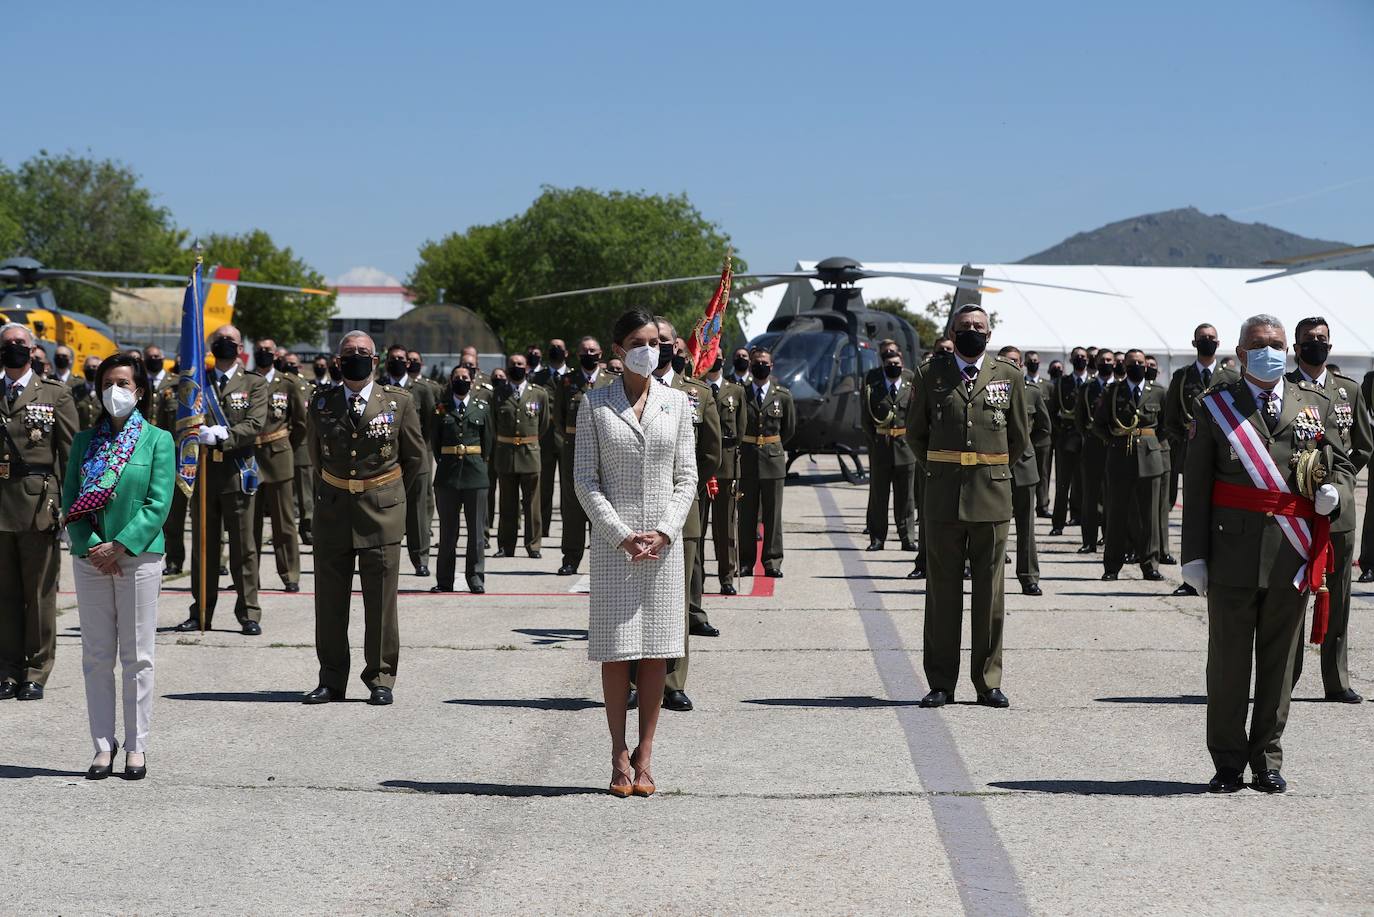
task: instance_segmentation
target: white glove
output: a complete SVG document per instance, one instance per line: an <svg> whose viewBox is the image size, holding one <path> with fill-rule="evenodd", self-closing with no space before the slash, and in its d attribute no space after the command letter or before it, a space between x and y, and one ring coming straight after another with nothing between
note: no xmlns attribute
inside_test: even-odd
<svg viewBox="0 0 1374 917"><path fill-rule="evenodd" d="M222 425L209 426L203 425L199 428L198 438L199 442L204 445L215 445L220 442L227 440L228 434L227 428Z"/></svg>
<svg viewBox="0 0 1374 917"><path fill-rule="evenodd" d="M1184 582L1192 587L1202 596L1207 596L1208 574L1206 560L1199 559L1187 562L1182 567L1181 571Z"/></svg>
<svg viewBox="0 0 1374 917"><path fill-rule="evenodd" d="M1324 516L1328 516L1335 511L1339 504L1339 494L1332 484L1324 484L1319 487L1314 496L1314 506L1317 513Z"/></svg>

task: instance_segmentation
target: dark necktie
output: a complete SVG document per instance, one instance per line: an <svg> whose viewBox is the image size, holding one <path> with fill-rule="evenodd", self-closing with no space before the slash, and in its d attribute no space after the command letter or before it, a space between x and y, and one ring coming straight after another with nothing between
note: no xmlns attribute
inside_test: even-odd
<svg viewBox="0 0 1374 917"><path fill-rule="evenodd" d="M892 399L896 400L897 388L895 383L889 383L888 387L889 389L889 394Z"/></svg>
<svg viewBox="0 0 1374 917"><path fill-rule="evenodd" d="M1279 419L1277 398L1273 392L1262 392L1260 395L1263 417L1267 427L1271 434L1275 430Z"/></svg>
<svg viewBox="0 0 1374 917"><path fill-rule="evenodd" d="M227 374L221 373L217 375L217 391L222 392L226 385L229 378Z"/></svg>
<svg viewBox="0 0 1374 917"><path fill-rule="evenodd" d="M1131 390L1133 403L1138 405L1140 398L1140 390L1138 386L1132 386Z"/></svg>
<svg viewBox="0 0 1374 917"><path fill-rule="evenodd" d="M971 395L974 384L979 371L977 366L971 364L963 367L963 373L965 377L965 383L966 389Z"/></svg>
<svg viewBox="0 0 1374 917"><path fill-rule="evenodd" d="M13 405L25 387L18 383L11 383L6 396L8 405Z"/></svg>
<svg viewBox="0 0 1374 917"><path fill-rule="evenodd" d="M465 401L459 401L457 407L457 415L460 420L464 418L466 410L466 406Z"/></svg>
<svg viewBox="0 0 1374 917"><path fill-rule="evenodd" d="M1209 388L1212 375L1212 372L1210 368L1204 368L1201 373L1202 383L1204 388Z"/></svg>
<svg viewBox="0 0 1374 917"><path fill-rule="evenodd" d="M713 395L718 395L720 387L719 383L713 382L711 384Z"/></svg>
<svg viewBox="0 0 1374 917"><path fill-rule="evenodd" d="M355 393L349 396L349 413L351 421L355 427L358 425L363 411L363 405L361 396Z"/></svg>
<svg viewBox="0 0 1374 917"><path fill-rule="evenodd" d="M761 410L763 406L764 396L762 387L755 386L756 398L756 406Z"/></svg>

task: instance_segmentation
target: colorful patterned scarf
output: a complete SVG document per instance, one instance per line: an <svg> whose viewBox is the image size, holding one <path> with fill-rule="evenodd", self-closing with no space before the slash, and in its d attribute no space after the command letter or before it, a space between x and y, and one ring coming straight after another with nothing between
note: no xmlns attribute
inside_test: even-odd
<svg viewBox="0 0 1374 917"><path fill-rule="evenodd" d="M115 488L126 464L136 447L143 428L144 419L136 408L117 435L113 434L108 416L102 419L91 440L83 460L81 489L67 516L68 523L86 515L94 514L105 507L113 496Z"/></svg>

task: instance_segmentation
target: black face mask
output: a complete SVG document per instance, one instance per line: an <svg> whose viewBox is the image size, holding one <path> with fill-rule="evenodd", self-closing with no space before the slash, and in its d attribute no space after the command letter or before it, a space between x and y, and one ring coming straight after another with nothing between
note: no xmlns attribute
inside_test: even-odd
<svg viewBox="0 0 1374 917"><path fill-rule="evenodd" d="M413 375L418 375L422 369L422 363L419 361L407 361L407 372Z"/></svg>
<svg viewBox="0 0 1374 917"><path fill-rule="evenodd" d="M1026 370L1028 373L1033 375L1039 372L1040 364L1040 360L1027 360L1025 366Z"/></svg>
<svg viewBox="0 0 1374 917"><path fill-rule="evenodd" d="M1056 366L1052 366L1048 371L1051 379L1057 380L1063 376L1063 371L1062 367Z"/></svg>
<svg viewBox="0 0 1374 917"><path fill-rule="evenodd" d="M1126 368L1125 373L1126 377L1133 383L1138 383L1144 380L1146 375L1146 368L1144 364L1129 364Z"/></svg>
<svg viewBox="0 0 1374 917"><path fill-rule="evenodd" d="M1203 339L1194 342L1198 354L1203 357L1210 357L1214 356L1218 348L1218 341L1214 340Z"/></svg>
<svg viewBox="0 0 1374 917"><path fill-rule="evenodd" d="M342 379L342 373L338 366L330 364L328 368L328 374L331 380L336 383Z"/></svg>
<svg viewBox="0 0 1374 917"><path fill-rule="evenodd" d="M671 359L672 368L675 374L682 374L686 367L686 357L679 354L674 354Z"/></svg>
<svg viewBox="0 0 1374 917"><path fill-rule="evenodd" d="M343 377L349 381L361 381L366 379L373 373L374 359L370 354L355 354L344 355L339 358L340 370Z"/></svg>
<svg viewBox="0 0 1374 917"><path fill-rule="evenodd" d="M29 364L32 359L29 346L21 341L8 341L0 349L0 362L5 368L16 369L21 368Z"/></svg>
<svg viewBox="0 0 1374 917"><path fill-rule="evenodd" d="M94 384L96 377L97 369L93 368L84 370L83 373L85 380L90 384Z"/></svg>
<svg viewBox="0 0 1374 917"><path fill-rule="evenodd" d="M71 358L64 354L56 354L54 357L54 366L59 371L65 371L69 369L71 365Z"/></svg>
<svg viewBox="0 0 1374 917"><path fill-rule="evenodd" d="M239 352L239 343L226 337L220 337L213 342L211 348L211 352L214 357L219 360L228 361L237 359Z"/></svg>
<svg viewBox="0 0 1374 917"><path fill-rule="evenodd" d="M174 363L169 372L174 375L179 375L181 372L181 365L178 360Z"/></svg>
<svg viewBox="0 0 1374 917"><path fill-rule="evenodd" d="M722 369L724 364L723 356L718 354L715 360L708 371L711 374L719 373Z"/></svg>
<svg viewBox="0 0 1374 917"><path fill-rule="evenodd" d="M519 384L525 380L527 373L527 368L518 366L511 366L507 368L507 376L511 383Z"/></svg>
<svg viewBox="0 0 1374 917"><path fill-rule="evenodd" d="M329 369L327 364L316 364L313 368L314 374L317 380L321 380L328 375Z"/></svg>
<svg viewBox="0 0 1374 917"><path fill-rule="evenodd" d="M751 371L754 378L760 382L768 378L771 372L771 365L760 362L754 362L751 367Z"/></svg>
<svg viewBox="0 0 1374 917"><path fill-rule="evenodd" d="M741 375L749 370L750 364L747 357L740 356L733 359L733 367L737 375Z"/></svg>
<svg viewBox="0 0 1374 917"><path fill-rule="evenodd" d="M659 346L659 353L658 368L661 369L668 365L672 362L674 354L673 345L669 343L661 343Z"/></svg>
<svg viewBox="0 0 1374 917"><path fill-rule="evenodd" d="M884 364L883 371L885 376L889 379L894 380L900 378L902 374L902 365L895 363Z"/></svg>
<svg viewBox="0 0 1374 917"><path fill-rule="evenodd" d="M162 370L164 365L164 360L160 357L156 358L145 358L145 365L147 373L151 376Z"/></svg>
<svg viewBox="0 0 1374 917"><path fill-rule="evenodd" d="M255 367L260 370L265 370L270 367L276 367L276 362L273 351L267 350L256 350L254 354Z"/></svg>
<svg viewBox="0 0 1374 917"><path fill-rule="evenodd" d="M1086 356L1075 356L1071 358L1071 365L1075 372L1081 372L1087 368L1088 361Z"/></svg>
<svg viewBox="0 0 1374 917"><path fill-rule="evenodd" d="M1125 373L1124 366L1119 364L1113 367L1113 375L1116 380L1125 379Z"/></svg>
<svg viewBox="0 0 1374 917"><path fill-rule="evenodd" d="M527 352L526 357L529 371L535 371L541 364L541 355Z"/></svg>
<svg viewBox="0 0 1374 917"><path fill-rule="evenodd" d="M1111 364L1103 364L1099 366L1098 372L1099 378L1106 379L1112 376L1113 372L1113 368Z"/></svg>
<svg viewBox="0 0 1374 917"><path fill-rule="evenodd" d="M1157 367L1147 367L1145 374L1144 380L1154 382L1158 377L1159 371Z"/></svg>
<svg viewBox="0 0 1374 917"><path fill-rule="evenodd" d="M591 372L595 370L599 364L601 357L597 354L582 354L580 357L580 364L584 371Z"/></svg>
<svg viewBox="0 0 1374 917"><path fill-rule="evenodd" d="M956 350L959 354L967 359L975 359L984 353L987 343L987 333L971 329L965 329L956 332L954 341Z"/></svg>
<svg viewBox="0 0 1374 917"><path fill-rule="evenodd" d="M281 370L289 374L300 376L300 368L297 364L285 363Z"/></svg>
<svg viewBox="0 0 1374 917"><path fill-rule="evenodd" d="M1311 340L1300 343L1298 350L1300 359L1309 366L1321 366L1325 364L1330 352L1330 345L1326 342L1315 340Z"/></svg>
<svg viewBox="0 0 1374 917"><path fill-rule="evenodd" d="M386 371L391 378L398 379L405 375L406 369L406 360L402 357L389 357L386 362Z"/></svg>
<svg viewBox="0 0 1374 917"><path fill-rule="evenodd" d="M567 354L563 347L556 346L552 346L549 352L551 362L556 363L562 363L565 359Z"/></svg>
<svg viewBox="0 0 1374 917"><path fill-rule="evenodd" d="M466 397L471 389L471 383L470 379L456 378L451 379L451 387L454 393L459 397Z"/></svg>
<svg viewBox="0 0 1374 917"><path fill-rule="evenodd" d="M623 370L608 366L606 370L609 373L613 375L619 376L623 375Z"/></svg>

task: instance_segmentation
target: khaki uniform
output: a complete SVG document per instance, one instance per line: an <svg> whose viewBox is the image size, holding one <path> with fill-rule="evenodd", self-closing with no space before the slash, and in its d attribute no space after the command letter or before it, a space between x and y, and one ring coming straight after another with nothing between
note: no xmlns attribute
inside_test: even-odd
<svg viewBox="0 0 1374 917"><path fill-rule="evenodd" d="M1218 358L1209 370L1199 371L1196 361L1175 371L1172 375L1167 389L1162 425L1164 437L1170 448L1170 465L1167 484L1162 488L1168 492L1164 498L1169 510L1178 503L1179 485L1185 466L1189 430L1198 407L1198 399L1210 386L1238 380L1240 376L1232 370L1222 369ZM1167 517L1162 530L1161 553L1169 553Z"/></svg>
<svg viewBox="0 0 1374 917"><path fill-rule="evenodd" d="M1104 552L1104 568L1107 573L1117 573L1133 546L1143 573L1158 571L1161 538L1159 510L1159 489L1171 461L1167 445L1159 433L1165 403L1165 389L1156 383L1145 381L1139 383L1139 400L1134 397L1132 383L1127 380L1112 385L1100 401L1094 416L1094 432L1107 446L1105 499L1111 503L1106 515L1106 542Z"/></svg>
<svg viewBox="0 0 1374 917"><path fill-rule="evenodd" d="M1036 514L1050 514L1050 486L1054 456L1054 429L1052 424L1039 434L1032 432L1033 443L1036 455L1037 473L1038 479L1035 504ZM1033 388L1038 392L1041 403L1046 406L1054 383L1047 377L1034 380L1026 378L1026 387L1029 392Z"/></svg>
<svg viewBox="0 0 1374 917"><path fill-rule="evenodd" d="M205 488L206 519L200 519L200 496L193 493L189 500L192 529L191 583L193 600L189 618L198 619L201 605L199 567L201 560L201 525L205 524L208 537L204 554L210 560L205 580L208 591L204 599L206 629L212 624L219 593L218 568L222 534L227 532L229 547L229 569L236 594L235 615L240 624L261 621L259 598L259 561L254 530L256 522L254 494L244 492L235 458L254 459L257 438L267 423L270 404L269 385L261 375L238 367L222 388L217 388L219 402L227 421L228 439L216 447L202 446L207 456L203 466L205 477L195 486ZM217 386L218 372L210 368L206 374L206 385ZM215 425L207 415L207 424Z"/></svg>
<svg viewBox="0 0 1374 917"><path fill-rule="evenodd" d="M702 601L704 582L704 565L703 556L706 526L706 508L710 499L705 483L716 474L720 465L722 442L719 412L710 386L681 374L675 374L671 387L685 393L692 405L698 480L698 492L681 531L687 589L685 608L687 623L684 633L684 653L682 657L669 663L669 671L665 683L665 692L685 690L689 661L690 627L694 619L703 624L709 623Z"/></svg>
<svg viewBox="0 0 1374 917"><path fill-rule="evenodd" d="M487 492L489 488L488 466L494 449L494 422L489 401L476 397L470 392L461 410L454 402L451 391L446 390L436 409L431 445L437 463L434 488L439 510L440 533L436 572L437 585L445 592L454 589L457 543L464 516L466 520L465 580L470 590L484 589L485 553L483 549Z"/></svg>
<svg viewBox="0 0 1374 917"><path fill-rule="evenodd" d="M751 574L759 553L757 537L760 522L763 528L762 563L766 573L780 573L783 557L782 508L787 462L786 445L795 433L796 415L791 394L785 387L770 380L766 392L760 403L757 384L752 381L745 391L740 457L741 500L737 531L740 572Z"/></svg>
<svg viewBox="0 0 1374 917"><path fill-rule="evenodd" d="M1082 495L1080 499L1080 515L1082 546L1096 550L1103 523L1107 444L1094 430L1094 418L1110 383L1095 375L1084 385L1079 387L1075 407L1075 426L1082 443L1080 474L1082 483Z"/></svg>
<svg viewBox="0 0 1374 917"><path fill-rule="evenodd" d="M924 638L924 669L929 688L953 693L958 679L963 608L963 573L966 560L972 570L972 630L971 679L980 696L1001 685L1002 666L1005 545L1012 512L1012 473L1008 457L1024 455L1031 446L1023 375L1014 362L984 354L978 375L967 381L954 354L936 353L916 374L907 420L909 442L923 463L926 482L924 507L929 539Z"/></svg>
<svg viewBox="0 0 1374 917"><path fill-rule="evenodd" d="M78 418L78 430L92 429L102 414L103 406L100 395L95 389L95 385L84 381L70 388ZM155 419L149 418L156 424Z"/></svg>
<svg viewBox="0 0 1374 917"><path fill-rule="evenodd" d="M868 438L871 479L866 521L870 539L879 542L885 541L888 529L889 495L898 536L905 550L910 549L915 533L915 513L914 490L917 459L906 438L906 421L912 389L910 381L904 378L898 380L895 395L886 377L866 384L861 423Z"/></svg>
<svg viewBox="0 0 1374 917"><path fill-rule="evenodd" d="M1055 490L1051 524L1054 529L1065 529L1070 518L1078 520L1081 514L1082 481L1081 460L1085 442L1076 422L1076 412L1079 390L1087 385L1091 377L1081 380L1076 374L1067 373L1050 384L1047 394L1047 406L1053 426L1054 449Z"/></svg>
<svg viewBox="0 0 1374 917"><path fill-rule="evenodd" d="M9 378L0 373L0 579L5 595L0 604L0 681L45 685L53 665L56 641L56 599L60 569L59 524L62 507L62 486L78 419L71 388L63 383L41 378L33 372L13 401L9 400Z"/></svg>
<svg viewBox="0 0 1374 917"><path fill-rule="evenodd" d="M551 525L555 491L559 493L560 506L564 506L563 489L571 491L571 487L560 488L564 476L561 472L564 439L558 423L554 420L541 438L540 447L541 468L540 475L540 500L541 518L546 531ZM529 376L531 382L544 388L549 396L550 409L555 410L563 380L576 372L571 365L566 364L560 372L544 364ZM564 508L563 524L565 531L568 522Z"/></svg>
<svg viewBox="0 0 1374 917"><path fill-rule="evenodd" d="M185 528L189 510L189 501L180 486L174 487L168 516L163 527L167 568L179 571L185 567L186 561ZM155 418L154 424L172 434L175 443L178 437L176 423L179 376L175 383L157 391L153 413Z"/></svg>
<svg viewBox="0 0 1374 917"><path fill-rule="evenodd" d="M586 373L580 369L562 376L556 387L556 395L552 402L553 414L551 429L557 431L556 441L559 452L560 500L562 527L562 565L578 568L585 553L589 522L575 492L573 471L576 435L577 413L586 392L612 385L619 381L614 375L599 369L590 383Z"/></svg>
<svg viewBox="0 0 1374 917"><path fill-rule="evenodd" d="M270 517L272 524L272 544L276 568L283 584L298 584L300 579L300 561L295 494L295 452L305 450L307 403L295 378L275 370L272 379L267 381L268 413L262 432L257 435L255 452L260 474L260 487L255 499L254 541L260 557L264 517Z"/></svg>
<svg viewBox="0 0 1374 917"><path fill-rule="evenodd" d="M427 455L414 405L407 389L375 382L359 416L349 407L351 391L344 384L317 395L311 404L308 449L319 476L315 511L316 635L321 684L342 694L351 667L348 626L353 577L356 566L364 602L364 667L360 678L369 687L394 687L399 657L397 598L401 539L406 533L406 499Z"/></svg>
<svg viewBox="0 0 1374 917"><path fill-rule="evenodd" d="M1327 576L1330 613L1326 635L1321 647L1321 668L1324 691L1329 695L1351 689L1349 674L1347 637L1350 613L1352 568L1354 558L1357 517L1353 486L1349 493L1341 492L1342 507L1331 522L1331 541L1335 559L1335 570ZM1358 385L1350 378L1326 371L1321 389L1332 403L1332 423L1339 435L1332 442L1344 451L1351 461L1355 478L1368 466L1374 446L1368 406ZM1298 369L1286 375L1286 383L1305 383L1316 388ZM1293 680L1295 687L1303 669L1301 645L1296 659ZM1374 507L1366 504L1366 519Z"/></svg>
<svg viewBox="0 0 1374 917"><path fill-rule="evenodd" d="M1043 439L1051 429L1050 415L1041 385L1027 384L1024 389L1031 445L1012 465L1013 481L1013 514L1016 542L1016 574L1023 587L1039 583L1040 575L1035 529L1035 522L1040 480L1040 448L1034 445L1037 439Z"/></svg>
<svg viewBox="0 0 1374 917"><path fill-rule="evenodd" d="M1252 488L1252 481L1211 413L1203 406L1196 410L1190 430L1184 479L1182 561L1206 560L1208 577L1207 744L1215 766L1243 771L1248 763L1254 772L1282 769L1281 738L1289 711L1293 676L1308 595L1293 587L1293 579L1306 560L1291 547L1274 517L1261 512L1211 505L1215 481ZM1340 441L1330 397L1305 383L1284 383L1280 417L1271 433L1244 379L1213 386L1230 392L1242 417L1255 429L1293 493L1299 492L1290 462L1300 450L1316 447L1294 421L1305 408L1315 409L1324 421L1326 440L1333 445ZM1345 497L1353 491L1354 472L1349 459L1337 447L1330 481L1341 493L1340 514L1350 506ZM1252 666L1254 670L1253 715L1247 737L1246 722L1250 702Z"/></svg>
<svg viewBox="0 0 1374 917"><path fill-rule="evenodd" d="M293 492L295 499L295 510L301 540L308 545L312 540L312 524L314 500L314 475L305 439L308 434L308 408L319 386L296 373L287 375L296 385L302 400L307 421L299 443L293 442Z"/></svg>
<svg viewBox="0 0 1374 917"><path fill-rule="evenodd" d="M393 387L402 388L410 394L421 428L425 457L420 470L408 486L406 516L406 544L410 562L414 568L428 567L431 543L432 512L431 508L433 459L429 452L429 444L436 415L435 411L438 395L434 387L424 379L411 380L408 376L402 385L388 384Z"/></svg>
<svg viewBox="0 0 1374 917"><path fill-rule="evenodd" d="M498 531L498 549L513 556L521 511L524 517L524 546L531 556L541 550L543 527L540 500L540 477L542 464L540 443L552 421L547 390L527 381L519 393L513 388L507 393L497 395L493 405L496 422L495 466L500 490L500 513Z"/></svg>
<svg viewBox="0 0 1374 917"><path fill-rule="evenodd" d="M721 462L717 475L719 489L709 508L709 515L720 586L732 585L739 574L737 536L737 513L740 496L739 483L740 455L745 389L723 377L716 383L706 383L714 389L722 436Z"/></svg>

